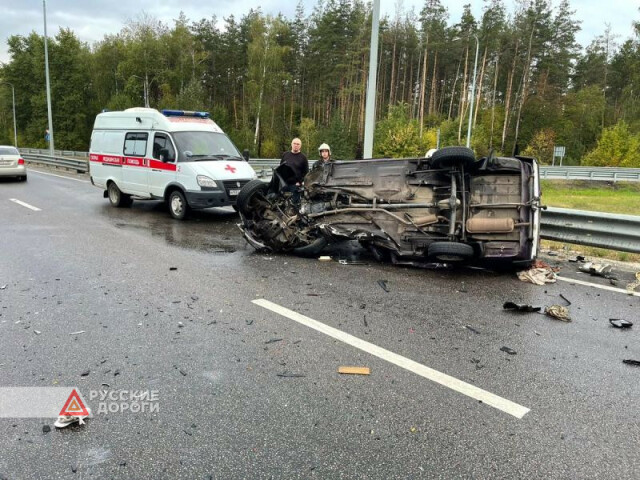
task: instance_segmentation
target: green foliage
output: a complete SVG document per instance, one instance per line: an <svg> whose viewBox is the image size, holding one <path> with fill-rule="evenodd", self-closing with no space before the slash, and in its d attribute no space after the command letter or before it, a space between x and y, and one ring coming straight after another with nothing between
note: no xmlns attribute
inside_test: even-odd
<svg viewBox="0 0 640 480"><path fill-rule="evenodd" d="M556 144L555 132L550 129L543 129L536 132L528 146L523 150L522 155L529 156L536 158L541 164L551 164L553 159L554 147Z"/></svg>
<svg viewBox="0 0 640 480"><path fill-rule="evenodd" d="M315 152L314 152L318 144L318 140L317 138L318 134L317 127L313 119L309 118L302 118L299 128L299 137L302 143L302 150L308 158L314 158ZM287 149L291 146L287 143Z"/></svg>
<svg viewBox="0 0 640 480"><path fill-rule="evenodd" d="M628 126L624 121L620 121L613 127L607 128L603 131L596 148L590 152L583 160L583 165L598 166L631 167L640 168L640 134L635 134L631 133Z"/></svg>

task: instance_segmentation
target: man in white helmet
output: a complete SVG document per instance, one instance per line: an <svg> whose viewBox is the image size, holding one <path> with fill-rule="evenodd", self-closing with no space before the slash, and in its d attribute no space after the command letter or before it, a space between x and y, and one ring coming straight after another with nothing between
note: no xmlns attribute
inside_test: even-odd
<svg viewBox="0 0 640 480"><path fill-rule="evenodd" d="M330 146L326 143L324 143L319 146L318 150L320 155L320 161L322 164L326 164L332 161L331 157L331 153Z"/></svg>

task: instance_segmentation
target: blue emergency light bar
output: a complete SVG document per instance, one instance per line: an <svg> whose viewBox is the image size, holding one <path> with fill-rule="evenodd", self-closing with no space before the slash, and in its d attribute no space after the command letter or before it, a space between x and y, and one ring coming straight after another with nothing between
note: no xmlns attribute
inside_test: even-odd
<svg viewBox="0 0 640 480"><path fill-rule="evenodd" d="M197 117L200 118L209 118L209 112L193 111L171 110L167 109L163 109L162 114L168 117L173 116Z"/></svg>

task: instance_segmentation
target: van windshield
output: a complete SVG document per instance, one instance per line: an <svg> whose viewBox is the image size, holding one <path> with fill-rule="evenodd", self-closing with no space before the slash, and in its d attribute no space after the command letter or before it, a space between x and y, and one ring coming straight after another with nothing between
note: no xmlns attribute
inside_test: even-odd
<svg viewBox="0 0 640 480"><path fill-rule="evenodd" d="M197 131L186 131L184 132L175 132L173 135L178 151L178 162L204 161L221 160L238 159L243 160L237 149L231 141L225 134L221 133Z"/></svg>

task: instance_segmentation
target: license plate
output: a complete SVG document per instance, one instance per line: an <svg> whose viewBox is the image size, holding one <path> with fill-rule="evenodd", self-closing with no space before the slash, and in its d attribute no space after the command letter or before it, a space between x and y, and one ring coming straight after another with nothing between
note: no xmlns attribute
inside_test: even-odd
<svg viewBox="0 0 640 480"><path fill-rule="evenodd" d="M230 189L229 192L229 196L237 196L239 194L240 190L241 189Z"/></svg>
<svg viewBox="0 0 640 480"><path fill-rule="evenodd" d="M5 166L11 165L12 163L12 161L0 161L0 165Z"/></svg>

